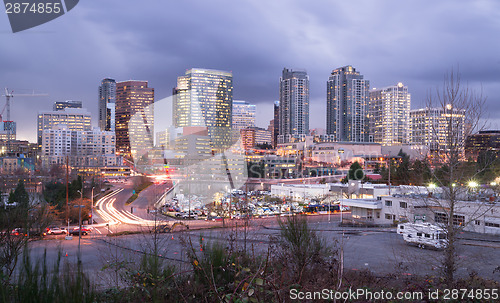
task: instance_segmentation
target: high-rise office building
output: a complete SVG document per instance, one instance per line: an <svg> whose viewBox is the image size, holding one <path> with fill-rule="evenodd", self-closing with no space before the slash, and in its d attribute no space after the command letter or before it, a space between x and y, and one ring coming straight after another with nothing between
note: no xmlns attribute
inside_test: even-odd
<svg viewBox="0 0 500 303"><path fill-rule="evenodd" d="M211 141L212 148L217 151L221 151L231 145L231 137L233 92L232 73L224 71L194 68L187 71L184 76L178 77L177 86L173 91L173 119L175 127L206 127L208 131L208 135Z"/></svg>
<svg viewBox="0 0 500 303"><path fill-rule="evenodd" d="M385 146L397 145L410 143L410 109L411 97L408 91L408 87L403 85L401 82L396 85L370 91L369 113L370 117L369 123L370 125L370 134L373 138L373 142L380 143Z"/></svg>
<svg viewBox="0 0 500 303"><path fill-rule="evenodd" d="M98 127L103 131L115 131L115 113L116 91L116 81L113 79L106 78L101 81L101 85L99 87L99 100L98 102L99 118Z"/></svg>
<svg viewBox="0 0 500 303"><path fill-rule="evenodd" d="M116 83L116 110L115 114L116 150L122 155L128 157L132 156L135 160L144 155L153 148L154 134L154 89L149 87L147 81L138 81L130 80Z"/></svg>
<svg viewBox="0 0 500 303"><path fill-rule="evenodd" d="M369 135L369 114L368 110L369 102L369 81L363 79L363 75L358 72L351 66L349 65L333 70L327 82L327 134L331 135L335 135L336 141L357 142L370 142L372 141Z"/></svg>
<svg viewBox="0 0 500 303"><path fill-rule="evenodd" d="M307 135L309 130L309 78L306 71L300 70L293 70L284 68L280 80L279 120L279 139L280 143L285 142L289 142L292 138Z"/></svg>
<svg viewBox="0 0 500 303"><path fill-rule="evenodd" d="M69 130L80 131L91 131L91 115L86 109L82 108L64 108L66 109L55 111L42 111L38 113L38 123L37 142L40 147L42 146L42 134L43 130L50 129L62 124L65 124Z"/></svg>
<svg viewBox="0 0 500 303"><path fill-rule="evenodd" d="M82 108L82 101L66 100L68 101L56 101L53 106L53 111L58 111L63 110L66 108Z"/></svg>
<svg viewBox="0 0 500 303"><path fill-rule="evenodd" d="M431 153L445 152L450 150L450 144L459 149L463 152L464 147L465 117L465 110L451 108L451 105L443 108L423 108L410 111L411 127L411 144L428 148Z"/></svg>
<svg viewBox="0 0 500 303"><path fill-rule="evenodd" d="M232 130L239 130L247 128L255 127L256 105L250 104L248 102L241 100L234 100L232 107Z"/></svg>

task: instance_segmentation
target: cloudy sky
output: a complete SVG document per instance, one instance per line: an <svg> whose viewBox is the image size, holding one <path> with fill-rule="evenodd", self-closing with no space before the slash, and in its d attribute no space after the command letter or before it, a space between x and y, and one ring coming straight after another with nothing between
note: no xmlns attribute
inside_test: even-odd
<svg viewBox="0 0 500 303"><path fill-rule="evenodd" d="M311 128L325 128L326 82L332 70L343 65L352 65L370 81L373 88L404 82L412 94L412 109L423 106L427 93L442 84L444 74L459 66L463 81L473 88L482 90L486 96L493 128L500 128L500 97L500 1L373 1L215 0L155 1L101 0L97 1L81 1L73 10L51 22L23 32L12 34L6 14L0 17L0 87L7 87L18 93L26 93L31 89L49 94L49 97L15 98L12 109L12 119L18 122L18 138L36 141L36 115L39 110L51 110L53 101L80 100L97 117L97 89L102 78L111 77L119 81L131 79L146 80L155 88L156 99L168 97L176 83L176 78L192 67L210 68L232 71L234 79L234 98L257 104L257 125L266 128L272 116L272 102L278 99L279 78L284 67L306 69L310 77ZM6 102L1 98L0 107Z"/></svg>

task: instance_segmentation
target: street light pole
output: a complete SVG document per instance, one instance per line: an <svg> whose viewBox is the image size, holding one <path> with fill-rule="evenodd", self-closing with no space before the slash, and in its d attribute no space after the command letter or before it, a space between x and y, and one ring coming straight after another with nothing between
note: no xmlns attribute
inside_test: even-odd
<svg viewBox="0 0 500 303"><path fill-rule="evenodd" d="M191 217L191 195L189 194L191 194L190 190L191 192L191 186L190 184L191 180L188 180L188 215L187 219L189 220Z"/></svg>
<svg viewBox="0 0 500 303"><path fill-rule="evenodd" d="M82 205L78 205L79 211L79 230L78 247L78 264L81 264L81 251L80 247L81 241L81 211ZM82 185L82 189L80 192L81 196L81 200L83 203L83 187Z"/></svg>
<svg viewBox="0 0 500 303"><path fill-rule="evenodd" d="M343 190L341 186L340 190L341 194L339 201L340 215L340 222L341 226L343 222L343 212L342 205L341 201L343 197Z"/></svg>
<svg viewBox="0 0 500 303"><path fill-rule="evenodd" d="M93 211L94 206L93 203L94 205L93 200L93 196L94 188L96 187L92 187L91 192L91 225L93 228L93 220L94 222Z"/></svg>
<svg viewBox="0 0 500 303"><path fill-rule="evenodd" d="M328 222L330 222L331 216L331 199L329 199L329 203L328 216Z"/></svg>

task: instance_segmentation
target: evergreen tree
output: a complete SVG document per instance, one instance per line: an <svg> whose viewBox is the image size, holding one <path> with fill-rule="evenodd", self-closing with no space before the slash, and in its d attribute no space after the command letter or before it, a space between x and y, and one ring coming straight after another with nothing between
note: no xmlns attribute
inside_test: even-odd
<svg viewBox="0 0 500 303"><path fill-rule="evenodd" d="M347 176L348 180L363 180L365 175L362 168L360 164L356 161L351 165Z"/></svg>
<svg viewBox="0 0 500 303"><path fill-rule="evenodd" d="M400 159L397 164L396 167L394 179L395 179L395 183L401 185L405 185L410 183L410 157L400 149L398 156Z"/></svg>
<svg viewBox="0 0 500 303"><path fill-rule="evenodd" d="M9 198L9 203L14 203L15 201L19 205L23 207L28 207L29 205L29 195L25 188L23 180L19 180L16 189L12 192L10 193Z"/></svg>

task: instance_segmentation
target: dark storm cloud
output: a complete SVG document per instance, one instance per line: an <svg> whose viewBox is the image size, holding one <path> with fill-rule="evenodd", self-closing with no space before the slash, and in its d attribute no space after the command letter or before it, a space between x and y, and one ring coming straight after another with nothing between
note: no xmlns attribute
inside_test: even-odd
<svg viewBox="0 0 500 303"><path fill-rule="evenodd" d="M272 102L278 98L278 83L283 67L307 69L310 79L311 107L311 127L325 127L326 82L332 69L349 64L357 68L376 87L392 85L400 81L408 85L412 95L413 107L422 106L428 91L441 84L445 73L459 66L463 80L473 87L482 86L492 112L500 111L498 96L500 92L500 58L499 54L500 7L495 1L354 1L233 1L225 0L172 2L108 0L82 2L68 14L54 21L23 33L11 34L6 19L0 21L2 41L0 45L0 85L18 88L31 88L51 94L50 98L17 99L12 116L19 121L26 121L17 132L34 140L36 111L51 108L52 101L70 99L83 100L85 105L93 112L95 123L97 110L97 88L102 77L112 77L118 80L137 79L148 80L155 89L157 99L169 96L178 76L193 67L212 68L232 71L234 76L234 97L258 104L258 124L265 127L272 116Z"/></svg>

